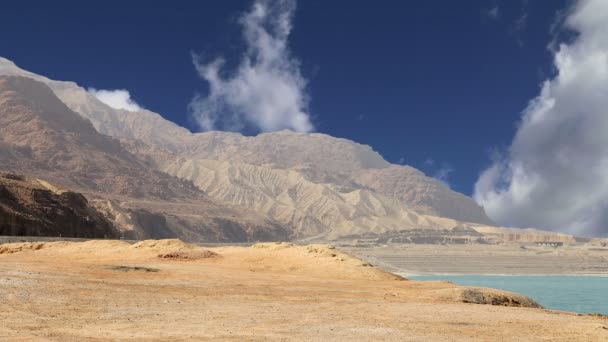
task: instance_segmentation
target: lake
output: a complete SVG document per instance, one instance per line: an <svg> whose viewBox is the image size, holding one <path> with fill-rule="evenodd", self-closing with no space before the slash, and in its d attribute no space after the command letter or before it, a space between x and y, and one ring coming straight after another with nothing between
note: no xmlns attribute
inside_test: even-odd
<svg viewBox="0 0 608 342"><path fill-rule="evenodd" d="M447 280L462 285L487 287L505 290L529 296L546 308L551 309L581 313L596 313L608 315L608 277L592 276L511 276L483 275L427 275L423 276L408 276L407 279L418 280Z"/></svg>

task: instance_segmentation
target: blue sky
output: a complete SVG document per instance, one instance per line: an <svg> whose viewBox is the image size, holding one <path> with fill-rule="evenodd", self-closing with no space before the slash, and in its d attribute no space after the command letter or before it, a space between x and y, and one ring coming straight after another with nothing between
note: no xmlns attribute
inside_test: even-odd
<svg viewBox="0 0 608 342"><path fill-rule="evenodd" d="M566 8L568 1L504 1L482 0L460 1L378 1L322 1L306 0L298 3L288 41L291 56L299 61L301 76L307 80L306 93L309 97L308 112L316 131L369 144L391 162L412 165L432 176L445 176L453 189L470 195L479 174L491 163L490 155L493 150L507 148L514 136L521 113L539 92L541 82L553 74L552 56L547 47L552 38L551 29L559 10ZM111 1L83 3L78 1L23 1L4 4L0 17L0 55L14 61L22 68L60 80L72 80L83 86L101 89L127 89L137 103L193 130L199 130L188 114L188 105L196 93L207 93L207 83L198 76L192 61L191 53L201 54L206 59L224 55L228 69L237 66L246 47L238 18L251 7L251 1L121 2ZM245 134L255 134L255 129L245 128Z"/></svg>

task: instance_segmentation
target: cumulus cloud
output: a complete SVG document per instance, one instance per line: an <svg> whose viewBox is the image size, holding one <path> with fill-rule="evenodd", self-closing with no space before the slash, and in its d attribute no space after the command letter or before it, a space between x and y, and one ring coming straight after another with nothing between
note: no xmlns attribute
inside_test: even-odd
<svg viewBox="0 0 608 342"><path fill-rule="evenodd" d="M303 132L308 132L314 129L308 111L308 96L306 90L307 81L301 74L298 60L291 56L288 46L288 38L292 30L292 22L296 5L295 0L256 0L250 10L241 16L239 20L247 48L236 70L226 74L224 59L219 58L209 62L197 55L193 55L193 61L200 77L209 83L209 94L195 96L189 106L190 113L202 130L218 129L236 131L248 128L264 132L285 129Z"/></svg>
<svg viewBox="0 0 608 342"><path fill-rule="evenodd" d="M496 157L492 165L480 175L475 187L474 197L486 210L491 218L505 225L525 227L535 227L584 235L608 235L608 0L579 0L572 7L564 22L565 28L576 33L576 38L566 43L561 43L554 53L555 76L543 82L539 96L532 100L522 114L522 118L515 136L508 150L501 156Z"/></svg>
<svg viewBox="0 0 608 342"><path fill-rule="evenodd" d="M133 112L142 110L143 108L136 103L131 97L129 91L123 89L113 90L98 90L94 88L89 88L88 91L92 94L99 100L105 104L113 108L125 110Z"/></svg>

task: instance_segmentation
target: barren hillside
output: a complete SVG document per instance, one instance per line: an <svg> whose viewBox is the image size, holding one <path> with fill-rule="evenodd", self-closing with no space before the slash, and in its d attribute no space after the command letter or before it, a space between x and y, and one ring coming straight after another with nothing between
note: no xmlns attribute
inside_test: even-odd
<svg viewBox="0 0 608 342"><path fill-rule="evenodd" d="M191 183L151 168L125 149L119 141L97 132L90 122L66 107L45 84L24 77L0 76L0 124L3 128L0 137L0 157L6 170L42 179L64 188L85 193L93 203L127 235L141 238L178 236L192 240L223 241L245 241L287 239L290 235L287 229L274 220L255 213L249 213L238 207L215 202Z"/></svg>
<svg viewBox="0 0 608 342"><path fill-rule="evenodd" d="M283 131L249 137L236 133L219 132L193 133L147 110L132 112L110 108L75 83L54 81L21 69L8 60L0 58L0 75L13 75L0 77L0 122L5 129L0 139L0 159L8 170L33 175L86 194L98 209L114 222L126 235L140 237L181 237L189 240L244 241L287 239L334 239L342 237L365 236L404 242L471 242L504 240L511 241L535 240L534 232L510 232L495 230L492 222L472 199L449 189L446 185L409 166L391 165L369 146L317 133L308 134ZM549 239L551 234L541 234L540 239Z"/></svg>

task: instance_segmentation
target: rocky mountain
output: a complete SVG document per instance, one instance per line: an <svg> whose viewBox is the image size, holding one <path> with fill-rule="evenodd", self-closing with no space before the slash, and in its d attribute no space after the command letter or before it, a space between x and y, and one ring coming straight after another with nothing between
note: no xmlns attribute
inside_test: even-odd
<svg viewBox="0 0 608 342"><path fill-rule="evenodd" d="M152 198L170 198L182 196L187 193L188 197L197 195L197 188L154 170L147 171L133 155L124 149L118 141L97 132L90 122L67 108L46 85L24 77L0 77L0 124L2 131L0 142L12 148L0 151L4 167L18 172L34 174L72 189L92 191L110 191L118 195Z"/></svg>
<svg viewBox="0 0 608 342"><path fill-rule="evenodd" d="M254 239L286 239L289 235L288 229L277 222L223 203L217 203L189 182L148 167L146 163L125 149L119 141L98 132L89 121L68 108L47 85L26 77L12 76L0 76L0 126L2 130L0 137L0 159L3 169L40 178L62 187L85 193L97 208L108 215L126 235L141 238L170 237L183 236L192 240L231 241L246 241Z"/></svg>
<svg viewBox="0 0 608 342"><path fill-rule="evenodd" d="M117 238L120 234L109 221L93 207L89 203L83 195L78 193L62 190L42 180L27 178L23 176L4 172L0 172L0 235L27 236L54 236L92 238Z"/></svg>
<svg viewBox="0 0 608 342"><path fill-rule="evenodd" d="M35 79L47 84L67 106L89 120L100 133L119 139L138 140L156 149L169 152L186 160L215 160L242 163L279 169L296 171L314 183L331 183L349 190L368 188L381 195L397 198L408 208L426 214L475 223L493 224L481 207L468 197L451 190L444 184L411 167L391 165L370 147L347 140L316 133L300 133L285 131L261 134L253 137L244 136L238 133L218 132L192 133L152 112L146 110L135 112L114 109L102 103L94 96L74 83L56 81L22 70L10 61L0 58L0 75L19 75Z"/></svg>
<svg viewBox="0 0 608 342"><path fill-rule="evenodd" d="M389 197L398 199L404 204L420 213L450 218L460 221L478 223L488 225L495 225L486 215L483 209L466 196L460 193L451 190L444 184L428 177L418 170L408 166L391 165L390 167L363 170L354 177L354 182L358 185Z"/></svg>
<svg viewBox="0 0 608 342"><path fill-rule="evenodd" d="M21 69L7 59L0 59L0 78L0 121L7 133L0 137L0 161L11 170L38 175L43 174L51 180L84 192L100 211L112 219L122 231L140 237L182 237L190 240L235 241L320 238L325 239L371 234L388 236L421 229L440 234L466 231L469 236L476 237L475 228L484 227L488 231L494 224L472 199L449 189L446 185L409 166L391 165L370 147L347 140L316 133L309 134L286 131L261 134L253 137L224 132L192 133L148 110L133 112L111 108L84 89L71 82L54 81Z"/></svg>

